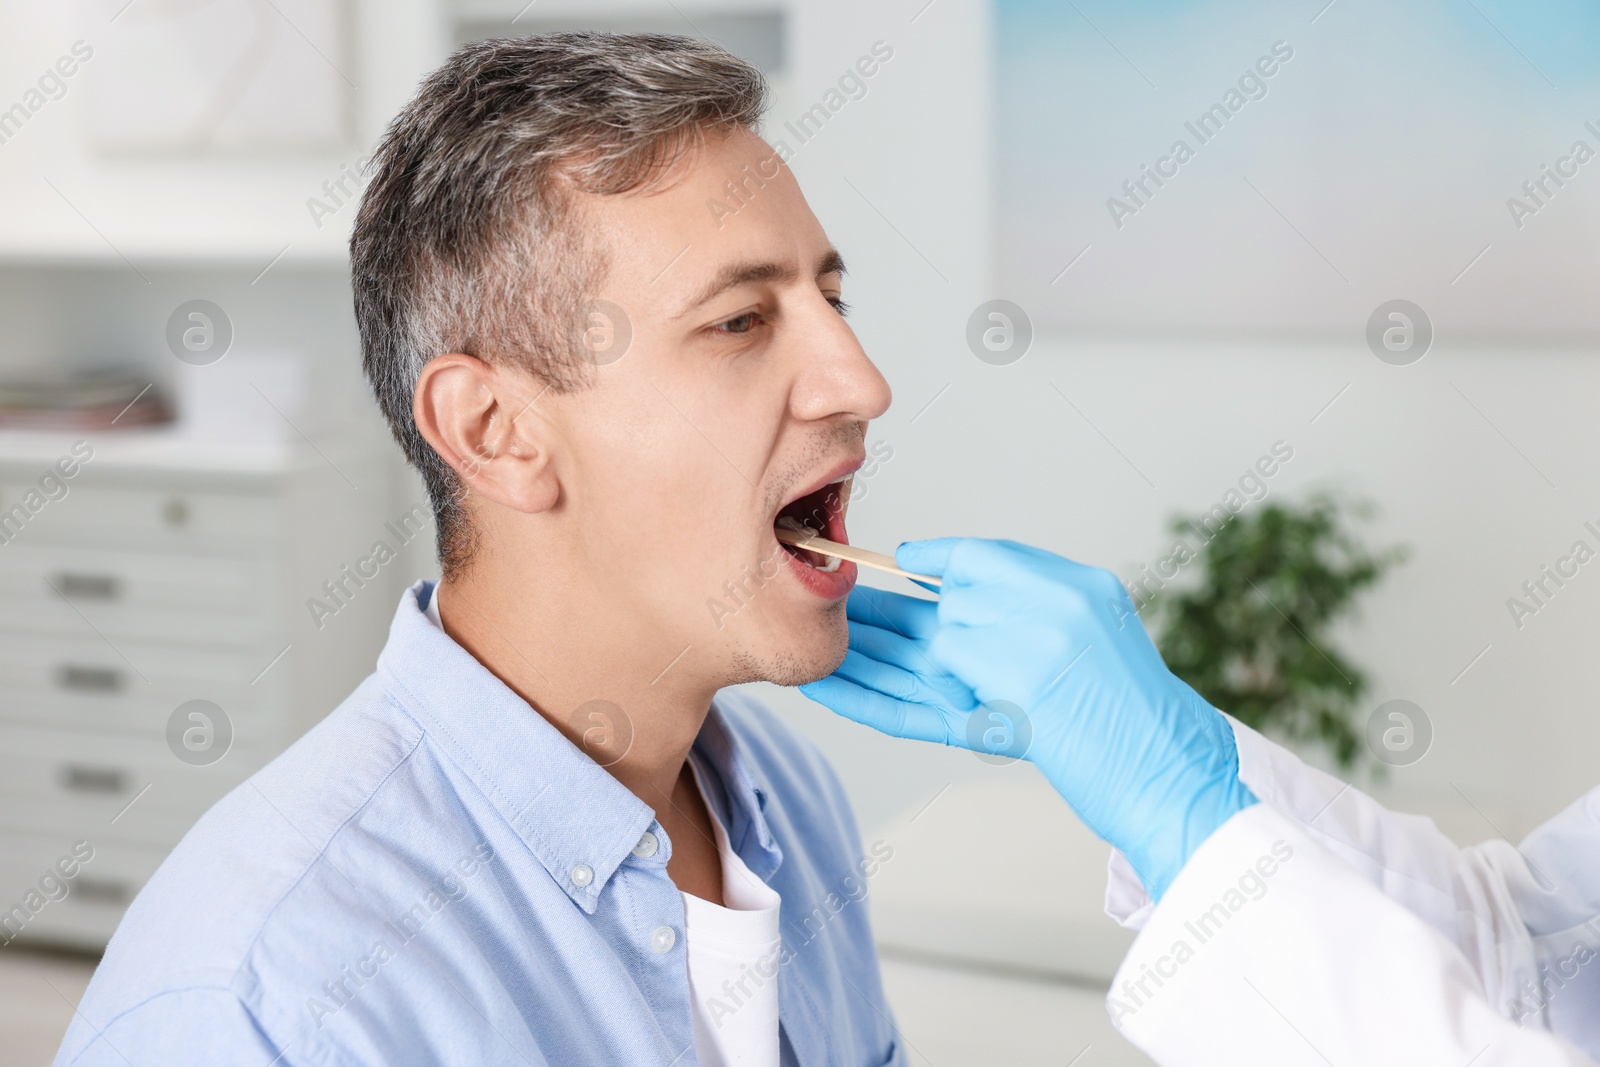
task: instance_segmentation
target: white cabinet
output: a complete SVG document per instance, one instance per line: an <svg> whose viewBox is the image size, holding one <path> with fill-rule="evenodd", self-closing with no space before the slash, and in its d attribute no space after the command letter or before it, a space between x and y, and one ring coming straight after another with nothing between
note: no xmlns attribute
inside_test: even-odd
<svg viewBox="0 0 1600 1067"><path fill-rule="evenodd" d="M318 627L305 602L387 534L386 455L341 454L337 471L316 452L281 446L239 450L199 449L175 436L143 431L133 435L85 435L95 454L70 477L44 480L75 439L35 435L0 435L0 942L14 937L102 947L135 893L200 814L330 711L372 667L400 586L429 568L428 537L415 538L404 559L347 598L349 604ZM51 876L81 841L94 852L68 879ZM221 712L196 721L178 710L192 701L207 701Z"/></svg>

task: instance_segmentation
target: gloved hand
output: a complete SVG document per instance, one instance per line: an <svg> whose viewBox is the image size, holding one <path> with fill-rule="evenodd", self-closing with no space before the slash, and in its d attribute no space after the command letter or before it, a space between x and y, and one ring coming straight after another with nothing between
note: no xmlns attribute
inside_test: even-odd
<svg viewBox="0 0 1600 1067"><path fill-rule="evenodd" d="M938 602L858 586L849 598L850 650L834 675L801 687L803 693L844 716L896 736L1016 756L1033 762L1091 830L1122 852L1157 901L1192 853L1222 822L1257 800L1237 778L1237 749L1225 718L1165 667L1119 580L1105 571L1078 564L1039 549L1010 542L947 538L901 545L895 557L900 567L943 579Z"/></svg>

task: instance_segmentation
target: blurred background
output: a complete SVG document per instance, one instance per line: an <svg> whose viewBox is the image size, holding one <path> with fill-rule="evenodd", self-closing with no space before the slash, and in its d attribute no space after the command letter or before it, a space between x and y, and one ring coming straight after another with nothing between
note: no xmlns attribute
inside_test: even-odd
<svg viewBox="0 0 1600 1067"><path fill-rule="evenodd" d="M344 246L372 144L421 76L461 42L555 29L661 30L710 37L764 68L776 92L768 126L849 267L853 324L897 394L868 440L885 459L858 482L851 539L870 546L954 533L1026 540L1118 572L1208 695L1225 692L1267 729L1401 809L1429 814L1458 842L1520 836L1594 784L1600 724L1592 695L1600 586L1600 486L1597 235L1600 230L1600 16L1591 5L1490 0L1156 0L1142 5L1034 0L9 0L0 10L0 851L0 911L24 900L48 866L82 840L96 851L68 893L0 932L0 1065L47 1063L121 910L199 813L333 707L371 667L401 588L436 571L425 495L390 443L361 381ZM778 689L764 694L829 753L850 788L865 839L893 846L869 897L899 1024L916 1064L1139 1064L1107 1023L1100 998L1129 937L1101 913L1106 854L1025 763L887 740ZM1158 625L1181 597L1233 604L1253 624L1170 631ZM1203 514L1248 550L1216 567ZM860 57L888 50L873 77L845 80Z"/></svg>

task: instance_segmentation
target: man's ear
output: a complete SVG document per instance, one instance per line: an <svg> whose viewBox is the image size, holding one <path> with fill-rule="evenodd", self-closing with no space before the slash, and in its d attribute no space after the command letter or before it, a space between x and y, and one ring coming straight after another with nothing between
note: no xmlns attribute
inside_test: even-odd
<svg viewBox="0 0 1600 1067"><path fill-rule="evenodd" d="M550 509L559 497L559 486L550 457L547 428L531 409L541 390L531 376L517 370L492 366L472 356L455 353L435 357L422 370L413 396L413 415L420 434L474 492L516 511L532 514Z"/></svg>

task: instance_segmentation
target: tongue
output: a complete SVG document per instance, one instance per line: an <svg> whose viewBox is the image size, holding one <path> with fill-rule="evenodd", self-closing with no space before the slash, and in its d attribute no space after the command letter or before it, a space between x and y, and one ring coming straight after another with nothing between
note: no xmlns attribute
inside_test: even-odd
<svg viewBox="0 0 1600 1067"><path fill-rule="evenodd" d="M812 567L819 569L827 567L830 558L819 553L793 545L784 544L780 541L787 550ZM811 528L793 516L783 515L776 520L775 525L786 529L804 532L818 536L821 532Z"/></svg>

